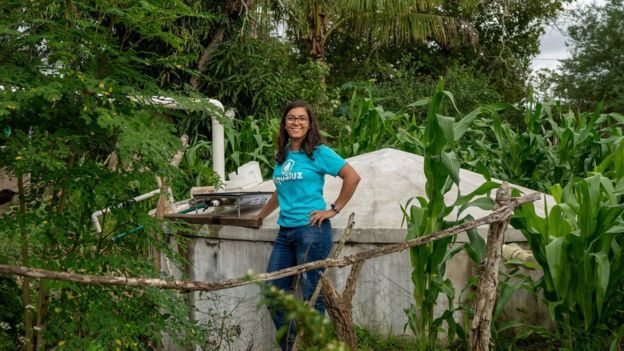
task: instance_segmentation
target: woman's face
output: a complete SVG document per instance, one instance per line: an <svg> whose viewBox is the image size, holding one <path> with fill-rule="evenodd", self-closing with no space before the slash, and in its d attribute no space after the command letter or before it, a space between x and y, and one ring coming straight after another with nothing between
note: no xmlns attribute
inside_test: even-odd
<svg viewBox="0 0 624 351"><path fill-rule="evenodd" d="M306 136L309 129L309 124L310 122L309 117L304 107L297 107L290 110L287 114L285 120L285 126L288 134L291 139L296 140L302 140Z"/></svg>

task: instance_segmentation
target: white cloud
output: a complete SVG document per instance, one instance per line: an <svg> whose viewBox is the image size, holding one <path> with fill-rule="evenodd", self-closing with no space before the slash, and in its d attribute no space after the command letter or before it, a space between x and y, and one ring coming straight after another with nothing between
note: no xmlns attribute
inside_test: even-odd
<svg viewBox="0 0 624 351"><path fill-rule="evenodd" d="M603 6L607 0L578 0L571 4L567 5L563 13L556 22L548 26L540 39L540 53L533 59L531 67L534 71L544 68L552 69L554 70L559 69L560 64L559 60L570 57L570 51L566 44L568 37L566 31L568 24L565 19L565 15L569 10L585 6Z"/></svg>

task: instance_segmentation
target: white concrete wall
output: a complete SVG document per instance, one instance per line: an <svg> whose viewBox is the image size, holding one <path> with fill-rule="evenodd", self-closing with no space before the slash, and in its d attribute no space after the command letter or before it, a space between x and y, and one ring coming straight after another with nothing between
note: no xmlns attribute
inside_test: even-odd
<svg viewBox="0 0 624 351"><path fill-rule="evenodd" d="M382 335L391 333L397 335L403 334L407 319L404 311L413 301L412 297L411 268L407 251L369 260L365 263L358 279L357 289L353 301L353 312L354 322ZM272 247L275 231L263 229L257 230L229 227L206 226L199 234L207 237L193 239L191 244L192 258L192 280L214 282L240 277L252 270L257 273L265 272ZM226 318L214 320L216 324L224 322L241 332L232 345L223 345L222 350L274 350L275 331L266 307L260 306L259 289L255 284L211 293L195 293L194 298L196 310L195 319L205 321L217 312ZM376 248L388 243L404 241L405 230L371 232L372 237L367 237L366 232L353 233L354 240L347 244L343 251L344 256ZM454 283L456 290L456 305L468 292L461 293L469 278L476 273L466 254L460 251L447 266L447 275ZM543 320L545 312L525 293L511 302L506 310L509 318ZM332 270L331 276L339 291L343 289L350 267ZM435 311L439 314L447 309L446 297L440 297ZM342 230L334 229L334 241L342 237ZM530 312L527 316L518 312L517 307ZM373 244L371 238L382 242ZM408 327L406 333L411 334Z"/></svg>

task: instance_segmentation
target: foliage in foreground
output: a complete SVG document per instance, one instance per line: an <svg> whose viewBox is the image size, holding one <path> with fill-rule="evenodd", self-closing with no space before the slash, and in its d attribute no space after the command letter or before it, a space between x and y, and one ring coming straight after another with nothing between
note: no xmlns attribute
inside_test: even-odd
<svg viewBox="0 0 624 351"><path fill-rule="evenodd" d="M341 351L345 351L349 349L344 343L337 340L335 334L334 329L329 319L325 316L320 314L305 302L300 300L293 295L269 284L261 284L262 298L261 304L268 306L274 309L279 309L284 311L288 322L294 321L298 332L302 332L302 336L298 344L298 349L304 350ZM289 322L285 324L276 334L276 344L280 340L288 335Z"/></svg>

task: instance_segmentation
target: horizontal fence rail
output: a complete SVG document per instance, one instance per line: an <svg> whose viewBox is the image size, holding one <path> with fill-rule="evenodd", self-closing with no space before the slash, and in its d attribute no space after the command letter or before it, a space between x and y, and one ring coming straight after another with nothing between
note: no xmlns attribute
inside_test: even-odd
<svg viewBox="0 0 624 351"><path fill-rule="evenodd" d="M153 287L161 289L170 289L184 291L215 291L233 288L258 282L272 280L298 274L319 268L338 267L344 267L373 258L399 252L484 225L502 221L507 218L522 204L533 202L540 198L540 193L532 193L511 200L509 204L493 211L489 215L469 222L463 223L429 235L420 237L401 243L386 245L382 247L339 258L332 258L308 263L269 273L249 274L245 276L213 283L197 281L168 280L152 278L143 278L103 276L54 271L18 266L0 264L0 273L4 273L42 279L48 279L70 281L79 283L136 287Z"/></svg>

